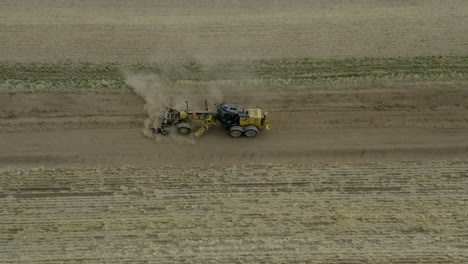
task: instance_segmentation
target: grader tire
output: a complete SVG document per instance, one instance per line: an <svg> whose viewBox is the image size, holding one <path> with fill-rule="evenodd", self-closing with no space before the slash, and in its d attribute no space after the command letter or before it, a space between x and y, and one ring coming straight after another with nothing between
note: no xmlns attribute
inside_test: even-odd
<svg viewBox="0 0 468 264"><path fill-rule="evenodd" d="M245 127L244 131L244 135L249 138L253 138L257 136L258 132L258 131L257 127L253 126L248 126L246 127Z"/></svg>
<svg viewBox="0 0 468 264"><path fill-rule="evenodd" d="M238 138L242 136L243 132L243 131L242 127L238 126L234 126L232 127L231 127L229 132L230 136L234 138Z"/></svg>
<svg viewBox="0 0 468 264"><path fill-rule="evenodd" d="M189 135L191 132L191 128L189 124L181 123L178 127L177 132L182 135Z"/></svg>

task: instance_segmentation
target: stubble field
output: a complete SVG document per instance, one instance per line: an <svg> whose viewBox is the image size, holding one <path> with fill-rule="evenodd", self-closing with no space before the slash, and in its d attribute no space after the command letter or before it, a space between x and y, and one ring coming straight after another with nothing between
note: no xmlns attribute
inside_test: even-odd
<svg viewBox="0 0 468 264"><path fill-rule="evenodd" d="M464 263L467 258L468 198L465 191L468 186L468 162L391 162L387 163L358 163L312 164L305 166L256 165L219 167L165 168L74 169L37 169L22 171L5 171L0 174L2 186L0 196L4 203L1 209L1 231L0 254L3 263L79 263L270 263L334 263Z"/></svg>
<svg viewBox="0 0 468 264"><path fill-rule="evenodd" d="M5 0L0 10L2 27L0 31L2 60L29 62L34 61L53 61L69 59L73 61L112 62L140 62L171 61L189 58L204 62L213 62L237 59L293 58L381 57L448 55L466 55L468 37L466 33L468 3L462 0L427 0L389 1L355 0L351 1L333 0L294 0L285 2L275 0L237 1L204 0L195 2L188 0L175 1L167 0L130 2L105 0L97 1L87 0L72 4L66 1Z"/></svg>
<svg viewBox="0 0 468 264"><path fill-rule="evenodd" d="M468 36L466 32L468 5L464 0L352 1L218 1L214 0L192 1L55 1L9 0L0 2L0 244L0 263L467 263L468 234ZM221 128L214 128L198 140L170 137L158 142L147 134L144 124L162 105L181 105L187 99L195 109L207 98L211 104L226 100L264 108L271 113L272 132L260 134L255 140L229 138Z"/></svg>

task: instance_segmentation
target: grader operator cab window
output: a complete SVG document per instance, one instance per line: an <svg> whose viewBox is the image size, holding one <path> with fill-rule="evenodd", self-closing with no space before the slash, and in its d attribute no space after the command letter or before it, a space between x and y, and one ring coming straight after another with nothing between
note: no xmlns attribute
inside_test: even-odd
<svg viewBox="0 0 468 264"><path fill-rule="evenodd" d="M233 126L233 125L237 124L238 113L237 108L238 110L238 104L232 103L223 103L218 106L218 112L217 110L218 118L218 119L224 126L229 127Z"/></svg>

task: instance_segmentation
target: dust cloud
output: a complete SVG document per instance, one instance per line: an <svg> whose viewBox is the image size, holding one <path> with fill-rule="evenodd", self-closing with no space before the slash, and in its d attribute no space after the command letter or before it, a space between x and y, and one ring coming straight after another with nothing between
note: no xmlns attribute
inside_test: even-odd
<svg viewBox="0 0 468 264"><path fill-rule="evenodd" d="M154 138L157 142L161 142L163 138L153 133L152 128L155 121L158 117L166 108L185 109L187 101L189 104L189 109L204 109L204 104L205 100L210 103L209 107L213 108L212 104L222 102L225 97L223 91L216 86L210 85L201 85L199 84L194 87L192 81L169 81L160 75L153 73L139 73L126 71L124 74L126 82L134 91L138 95L145 101L144 110L148 116L144 122L144 126L142 131L144 135L150 138ZM178 135L175 130L169 130L170 134L168 138L174 141L182 143L195 143L193 136L184 136Z"/></svg>
<svg viewBox="0 0 468 264"><path fill-rule="evenodd" d="M266 109L270 103L264 96L266 90L270 94L279 92L273 90L270 83L261 79L250 71L242 69L226 72L217 70L216 64L206 63L196 59L195 56L188 56L182 59L158 64L159 72L138 72L127 70L122 71L126 84L145 101L144 110L147 115L143 128L143 134L148 137L153 138L158 142L169 139L178 142L187 143L187 138L191 144L196 140L190 137L178 135L176 131L169 131L171 136L165 137L153 133L152 128L154 123L167 107L179 110L185 110L188 102L189 111L206 110L205 99L209 109L214 110L221 102L230 102L237 103L244 107L258 107ZM197 125L194 121L192 125L195 131ZM186 66L191 64L196 70Z"/></svg>

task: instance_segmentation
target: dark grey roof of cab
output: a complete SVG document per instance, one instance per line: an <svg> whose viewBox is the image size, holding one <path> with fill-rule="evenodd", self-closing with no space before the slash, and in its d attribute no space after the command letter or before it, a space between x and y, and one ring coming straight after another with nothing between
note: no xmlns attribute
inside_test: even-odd
<svg viewBox="0 0 468 264"><path fill-rule="evenodd" d="M219 106L219 107L223 112L227 113L231 113L233 114L237 113L238 109L238 104L236 103L221 103Z"/></svg>

